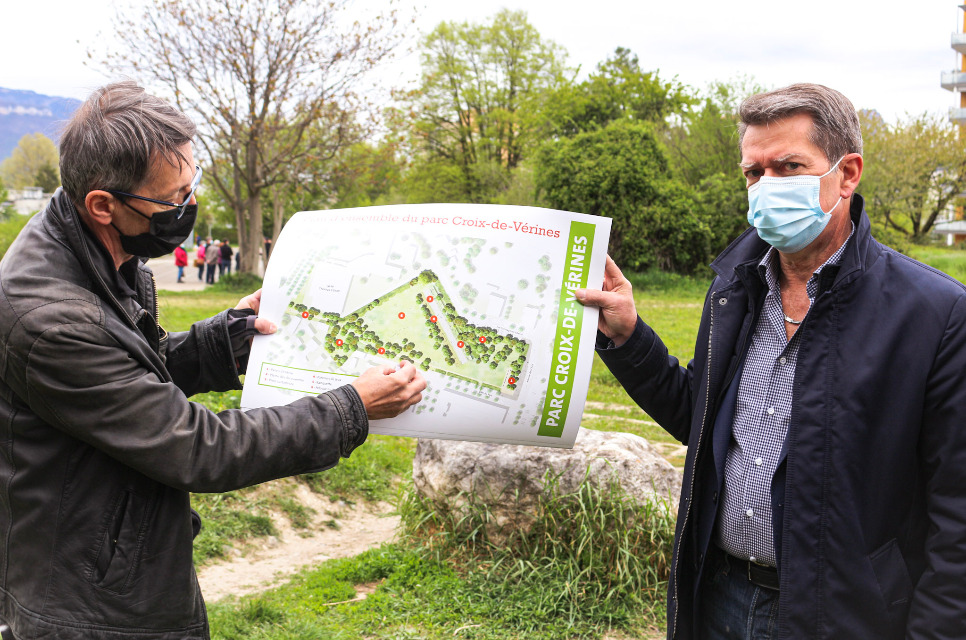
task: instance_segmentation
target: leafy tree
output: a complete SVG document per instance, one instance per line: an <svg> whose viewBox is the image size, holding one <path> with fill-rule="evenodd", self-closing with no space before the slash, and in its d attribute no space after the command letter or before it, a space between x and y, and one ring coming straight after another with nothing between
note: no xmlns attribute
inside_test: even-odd
<svg viewBox="0 0 966 640"><path fill-rule="evenodd" d="M52 140L40 133L24 135L20 140L10 156L0 164L0 178L7 187L14 189L36 186L50 186L38 184L37 177L46 177L40 174L52 168L56 177L52 182L55 189L60 182L58 166L59 162L59 156L57 148Z"/></svg>
<svg viewBox="0 0 966 640"><path fill-rule="evenodd" d="M357 207L388 203L389 194L401 183L401 164L397 158L397 143L391 140L375 144L360 142L346 149L334 166L329 178L335 202L334 208Z"/></svg>
<svg viewBox="0 0 966 640"><path fill-rule="evenodd" d="M41 187L45 193L51 193L57 189L60 185L59 167L49 163L44 165L38 170L34 181L35 185Z"/></svg>
<svg viewBox="0 0 966 640"><path fill-rule="evenodd" d="M738 141L738 112L741 102L747 97L767 90L750 78L741 77L727 82L715 82L700 96L700 100L683 113L680 120L666 130L665 139L669 159L674 175L691 185L696 186L706 179L717 174L728 177L741 173L738 167L741 157Z"/></svg>
<svg viewBox="0 0 966 640"><path fill-rule="evenodd" d="M714 254L717 243L729 240L747 225L743 216L733 213L739 205L728 199L733 192L721 189L718 176L696 189L672 177L667 158L652 125L623 119L613 121L603 128L550 143L541 151L539 181L547 201L555 208L612 217L610 253L621 266L635 270L653 267L688 273L703 267Z"/></svg>
<svg viewBox="0 0 966 640"><path fill-rule="evenodd" d="M708 228L710 234L709 243L710 256L714 256L722 251L739 235L748 228L747 215L749 206L745 179L741 171L735 170L731 174L715 173L703 179L695 186L687 185L696 202L697 211Z"/></svg>
<svg viewBox="0 0 966 640"><path fill-rule="evenodd" d="M363 140L370 133L369 128L353 120L353 115L347 112L340 113L341 124L334 127L330 125L337 119L333 111L332 117L325 119L327 126L313 126L303 142L305 153L296 157L287 169L290 179L276 183L263 196L264 223L272 230L266 235L276 241L283 225L296 212L306 210L368 206L384 196L398 183L400 168L395 158L396 142L390 137L376 147Z"/></svg>
<svg viewBox="0 0 966 640"><path fill-rule="evenodd" d="M509 173L521 163L538 140L538 115L549 90L564 81L563 52L556 44L543 39L521 11L501 10L488 25L443 22L424 39L422 85L412 98L416 115L415 132L419 164L425 165L414 174L417 193L431 195L432 189L423 188L421 182L443 186L446 192L463 195L450 201L485 202L510 184Z"/></svg>
<svg viewBox="0 0 966 640"><path fill-rule="evenodd" d="M609 252L620 265L633 269L643 267L652 261L646 229L642 227L642 211L653 204L659 195L661 184L669 179L667 162L650 125L615 120L600 130L578 134L572 138L555 141L541 149L538 171L538 184L552 207L576 212L607 216L613 219Z"/></svg>
<svg viewBox="0 0 966 640"><path fill-rule="evenodd" d="M741 160L738 138L739 107L743 99L767 89L748 77L740 77L727 82L714 82L695 104L685 111L679 120L663 132L670 166L673 175L688 185L696 202L695 212L707 226L710 233L709 246L710 256L717 255L736 237L747 228L748 199L745 181L738 166Z"/></svg>
<svg viewBox="0 0 966 640"><path fill-rule="evenodd" d="M966 141L958 133L956 128L941 115L927 113L902 119L893 124L886 123L876 112L863 111L859 113L863 130L865 169L859 191L865 196L870 217L886 227L915 241L922 240L940 217L951 212L954 205L960 202L960 194L966 192Z"/></svg>
<svg viewBox="0 0 966 640"><path fill-rule="evenodd" d="M676 81L662 81L656 72L646 72L641 68L638 57L626 48L618 47L612 57L600 63L584 82L562 86L547 103L546 114L556 135L571 136L581 132L597 130L616 120L625 119L643 122L664 122L670 115L680 113L693 101L685 87Z"/></svg>
<svg viewBox="0 0 966 640"><path fill-rule="evenodd" d="M349 135L362 104L355 90L361 78L388 58L403 36L395 13L368 16L364 23L346 18L349 0L149 0L139 8L121 10L113 32L114 49L104 62L113 71L126 72L166 91L179 107L200 122L199 142L208 160L205 177L233 211L239 235L242 269L253 273L263 241L263 201L272 190L301 181L305 166L357 140ZM324 143L319 153L318 140Z"/></svg>

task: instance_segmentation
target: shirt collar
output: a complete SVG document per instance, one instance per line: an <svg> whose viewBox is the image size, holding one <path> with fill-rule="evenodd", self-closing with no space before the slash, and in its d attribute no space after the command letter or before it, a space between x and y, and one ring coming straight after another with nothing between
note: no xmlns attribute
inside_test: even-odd
<svg viewBox="0 0 966 640"><path fill-rule="evenodd" d="M758 265L759 274L771 293L777 293L780 287L779 282L779 274L777 256L777 250L770 246ZM850 235L834 253L814 271L806 286L809 298L814 298L816 294L818 285L818 277L823 269L827 266L836 264L840 262L847 246L855 232L855 223L851 221L851 228Z"/></svg>

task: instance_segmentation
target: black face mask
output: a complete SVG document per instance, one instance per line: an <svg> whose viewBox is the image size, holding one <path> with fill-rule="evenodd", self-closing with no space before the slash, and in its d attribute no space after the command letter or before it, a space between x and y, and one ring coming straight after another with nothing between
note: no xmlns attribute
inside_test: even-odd
<svg viewBox="0 0 966 640"><path fill-rule="evenodd" d="M179 207L158 212L149 217L127 204L129 208L150 221L149 231L133 236L125 235L111 222L120 235L120 243L123 250L131 255L148 258L156 258L166 255L172 251L189 237L196 221L198 204L190 204L185 206L183 214L178 219Z"/></svg>

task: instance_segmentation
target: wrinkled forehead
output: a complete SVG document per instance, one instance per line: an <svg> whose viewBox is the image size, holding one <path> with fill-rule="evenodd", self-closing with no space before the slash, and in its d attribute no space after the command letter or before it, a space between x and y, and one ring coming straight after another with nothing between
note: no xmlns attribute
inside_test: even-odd
<svg viewBox="0 0 966 640"><path fill-rule="evenodd" d="M813 124L812 118L807 114L797 114L790 117L766 123L746 125L741 144L741 166L756 163L763 166L776 163L795 161L808 163L825 157L823 151L812 140Z"/></svg>

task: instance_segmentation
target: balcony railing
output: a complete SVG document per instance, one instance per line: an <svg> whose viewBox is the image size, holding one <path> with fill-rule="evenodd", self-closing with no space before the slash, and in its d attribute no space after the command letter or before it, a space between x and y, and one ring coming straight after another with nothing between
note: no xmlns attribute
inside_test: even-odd
<svg viewBox="0 0 966 640"><path fill-rule="evenodd" d="M943 71L941 75L941 87L951 91L966 91L966 72L960 71Z"/></svg>
<svg viewBox="0 0 966 640"><path fill-rule="evenodd" d="M951 36L951 47L959 53L966 54L966 33L953 33Z"/></svg>
<svg viewBox="0 0 966 640"><path fill-rule="evenodd" d="M949 119L952 123L962 125L966 124L966 108L954 108L949 108Z"/></svg>

